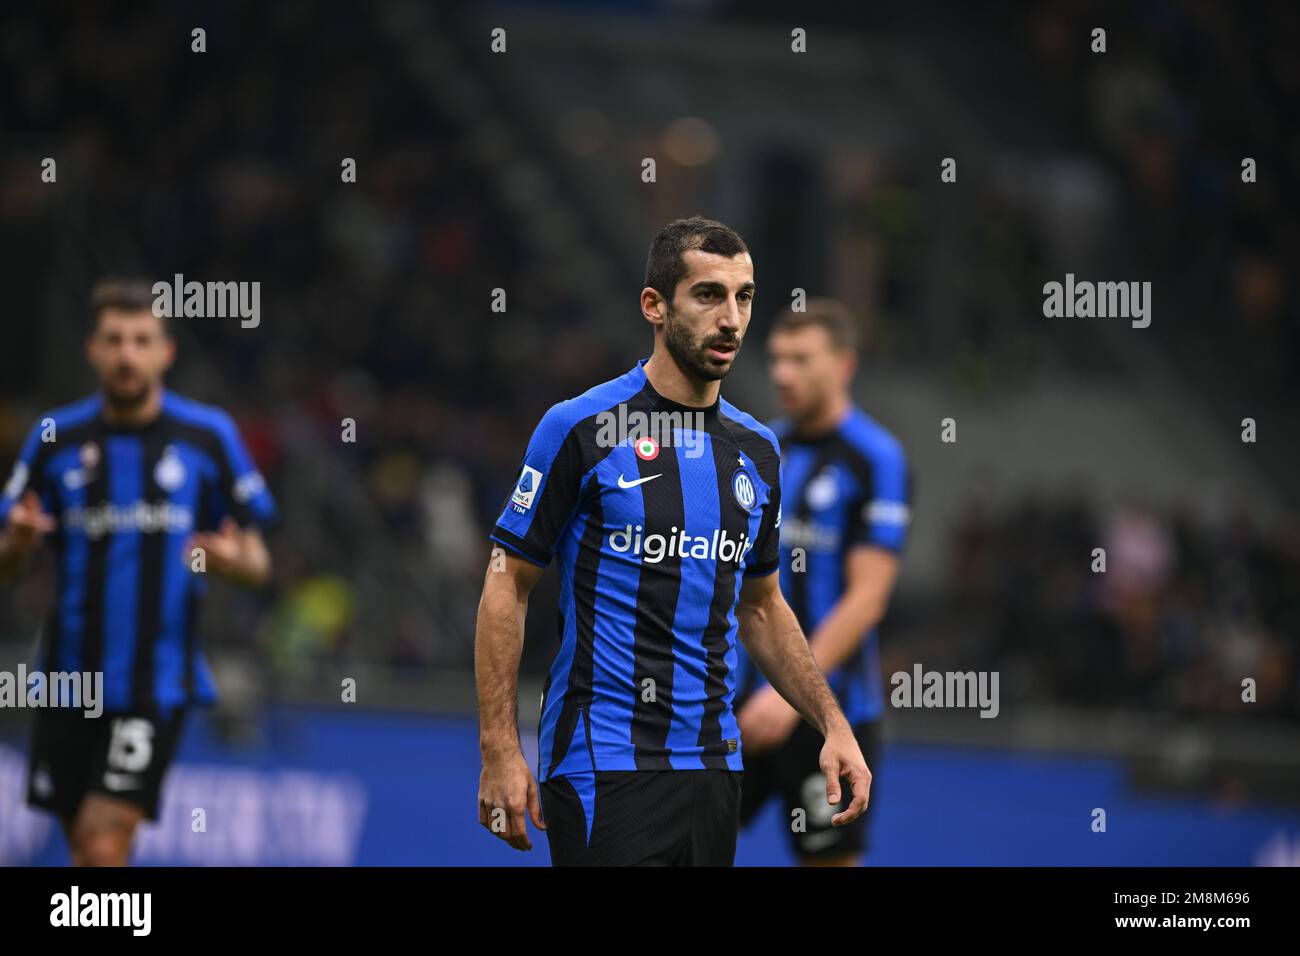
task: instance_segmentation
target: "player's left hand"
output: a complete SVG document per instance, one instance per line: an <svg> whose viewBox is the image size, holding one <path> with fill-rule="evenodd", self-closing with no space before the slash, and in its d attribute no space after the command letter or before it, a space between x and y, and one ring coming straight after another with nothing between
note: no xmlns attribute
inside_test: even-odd
<svg viewBox="0 0 1300 956"><path fill-rule="evenodd" d="M216 532L198 532L190 537L182 551L182 559L186 565L190 567L195 548L203 550L206 571L220 575L231 575L237 573L240 568L243 551L242 531L232 517L226 516Z"/></svg>
<svg viewBox="0 0 1300 956"><path fill-rule="evenodd" d="M784 743L798 726L801 716L773 687L769 686L757 692L741 709L738 718L745 753L756 754Z"/></svg>
<svg viewBox="0 0 1300 956"><path fill-rule="evenodd" d="M853 800L846 809L834 815L831 820L832 826L842 826L858 818L867 808L872 777L856 739L847 723L842 723L827 734L825 743L820 754L819 763L827 782L827 803L834 807L841 802L841 777L848 777Z"/></svg>

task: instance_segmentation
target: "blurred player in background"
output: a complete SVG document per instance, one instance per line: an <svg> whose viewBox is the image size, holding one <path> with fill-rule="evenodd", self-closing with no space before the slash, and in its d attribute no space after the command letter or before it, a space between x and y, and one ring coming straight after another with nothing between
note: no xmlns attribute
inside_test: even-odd
<svg viewBox="0 0 1300 956"><path fill-rule="evenodd" d="M140 279L97 283L91 298L92 327L85 352L101 383L97 394L43 414L30 433L0 500L0 573L9 578L49 535L58 559L56 600L43 637L45 674L103 672L103 714L93 719L66 701L36 712L29 780L28 801L59 816L75 865L126 865L134 832L142 819L156 819L162 781L175 749L187 708L215 701L213 678L197 647L196 620L205 571L255 586L268 581L272 563L258 528L273 519L276 507L228 414L165 390L162 379L176 356L169 320L154 314L152 285Z"/></svg>
<svg viewBox="0 0 1300 956"><path fill-rule="evenodd" d="M476 664L483 763L479 794L479 821L517 849L530 849L525 814L547 832L554 865L732 865L741 793L741 737L732 708L737 632L759 667L822 736L823 803L840 803L841 776L849 778L853 801L834 820L846 825L866 809L870 777L856 739L817 666L776 581L780 517L779 452L773 432L720 397L720 380L730 371L748 326L754 290L752 261L740 236L717 222L698 218L671 222L651 244L640 306L655 335L653 353L622 376L549 409L533 434L517 483L491 536L509 555L492 557L477 617ZM528 596L543 568L558 553L561 573L560 647L544 691L539 733L540 796L519 744L517 682ZM624 435L609 424L644 414L650 433Z"/></svg>
<svg viewBox="0 0 1300 956"><path fill-rule="evenodd" d="M773 426L781 444L784 521L780 535L782 591L808 637L814 658L836 694L870 766L876 768L881 742L880 720L884 707L877 630L888 604L909 519L909 474L900 442L852 402L850 390L856 367L855 323L850 312L835 300L813 299L803 312L786 311L776 320L768 342L771 375L787 417ZM802 865L850 866L859 864L866 848L869 812L845 827L831 827L832 809L816 798L826 784L819 768L817 734L746 659L738 699L738 715L747 755L741 818L747 824L772 795L779 794L785 805L785 822L792 825L797 808L806 812L805 827L791 829L792 846Z"/></svg>

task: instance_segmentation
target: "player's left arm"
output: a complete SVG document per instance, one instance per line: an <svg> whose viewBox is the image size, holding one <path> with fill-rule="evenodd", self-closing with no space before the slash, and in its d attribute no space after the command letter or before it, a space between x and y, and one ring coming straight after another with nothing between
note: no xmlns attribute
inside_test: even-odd
<svg viewBox="0 0 1300 956"><path fill-rule="evenodd" d="M840 802L840 777L848 777L853 796L850 806L833 817L831 822L836 826L851 822L865 811L869 795L871 776L853 733L813 656L795 615L782 595L776 573L747 578L742 587L737 612L741 638L748 653L776 690L826 738L819 761L827 780L827 801L833 806Z"/></svg>
<svg viewBox="0 0 1300 956"><path fill-rule="evenodd" d="M870 458L870 468L859 479L862 486L850 505L845 533L844 593L822 621L811 639L813 654L824 673L830 673L848 660L884 617L897 576L900 555L905 545L911 512L912 482L906 455L900 443L890 442L877 446Z"/></svg>
<svg viewBox="0 0 1300 956"><path fill-rule="evenodd" d="M272 559L260 529L277 520L276 505L242 438L232 420L223 415L217 423L220 459L218 463L217 511L221 517L216 529L197 532L188 540L181 556L192 568L197 557L195 549L202 549L204 570L249 586L259 586L271 579Z"/></svg>
<svg viewBox="0 0 1300 956"><path fill-rule="evenodd" d="M890 551L876 546L860 546L851 550L845 559L845 592L823 619L810 639L810 645L815 660L823 673L830 673L847 661L884 617L898 573L898 556Z"/></svg>
<svg viewBox="0 0 1300 956"><path fill-rule="evenodd" d="M195 533L189 540L185 549L187 563L194 562L196 549L202 549L205 570L249 586L260 586L270 580L272 565L270 554L259 529L255 526L242 529L232 517L226 516L216 531Z"/></svg>
<svg viewBox="0 0 1300 956"><path fill-rule="evenodd" d="M814 659L822 674L830 674L851 657L884 616L898 571L898 559L896 553L881 547L868 545L853 548L845 558L845 589L841 597L826 614L809 640ZM740 718L750 752L758 752L783 743L794 730L801 717L772 686L756 692L745 706Z"/></svg>

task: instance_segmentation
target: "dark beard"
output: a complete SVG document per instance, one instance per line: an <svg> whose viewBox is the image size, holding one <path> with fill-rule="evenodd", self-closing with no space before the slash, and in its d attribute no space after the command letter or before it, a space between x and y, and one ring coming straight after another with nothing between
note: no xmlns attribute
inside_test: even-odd
<svg viewBox="0 0 1300 956"><path fill-rule="evenodd" d="M711 340L698 346L692 339L688 328L685 323L677 323L671 306L669 306L665 323L665 345L679 368L702 381L711 381L720 380L728 374L734 362L734 356L738 354L739 340L731 340L737 349L733 356L733 362L720 369L709 363L703 354L706 347L717 340Z"/></svg>
<svg viewBox="0 0 1300 956"><path fill-rule="evenodd" d="M130 412L138 409L145 404L151 393L150 385L146 382L134 391L126 392L109 387L105 387L104 392L105 400L116 412Z"/></svg>

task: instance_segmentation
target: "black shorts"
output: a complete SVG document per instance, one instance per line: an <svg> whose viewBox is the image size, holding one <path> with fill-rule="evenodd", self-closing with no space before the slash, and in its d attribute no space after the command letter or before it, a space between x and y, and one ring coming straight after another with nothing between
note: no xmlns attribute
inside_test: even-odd
<svg viewBox="0 0 1300 956"><path fill-rule="evenodd" d="M852 800L845 781L840 807L832 807L826 802L825 779L818 762L825 739L805 721L800 722L790 738L778 747L757 755L745 755L745 778L740 813L741 825L746 827L772 795L779 793L784 801L784 822L795 854L802 859L821 859L861 855L867 851L870 817L877 802L878 789L877 762L881 748L881 725L879 720L855 725L854 733L872 775L871 798L866 812L854 821L841 827L833 827L829 821ZM804 810L797 828L794 811Z"/></svg>
<svg viewBox="0 0 1300 956"><path fill-rule="evenodd" d="M554 777L541 784L541 798L552 862L556 866L730 866L734 863L742 778L741 771L703 769L663 771L601 771Z"/></svg>
<svg viewBox="0 0 1300 956"><path fill-rule="evenodd" d="M39 711L35 721L28 778L28 802L72 821L87 793L100 794L138 806L149 820L156 820L163 777L174 756L186 714L182 708L166 714L105 713L95 718L86 718L81 710L53 708Z"/></svg>

